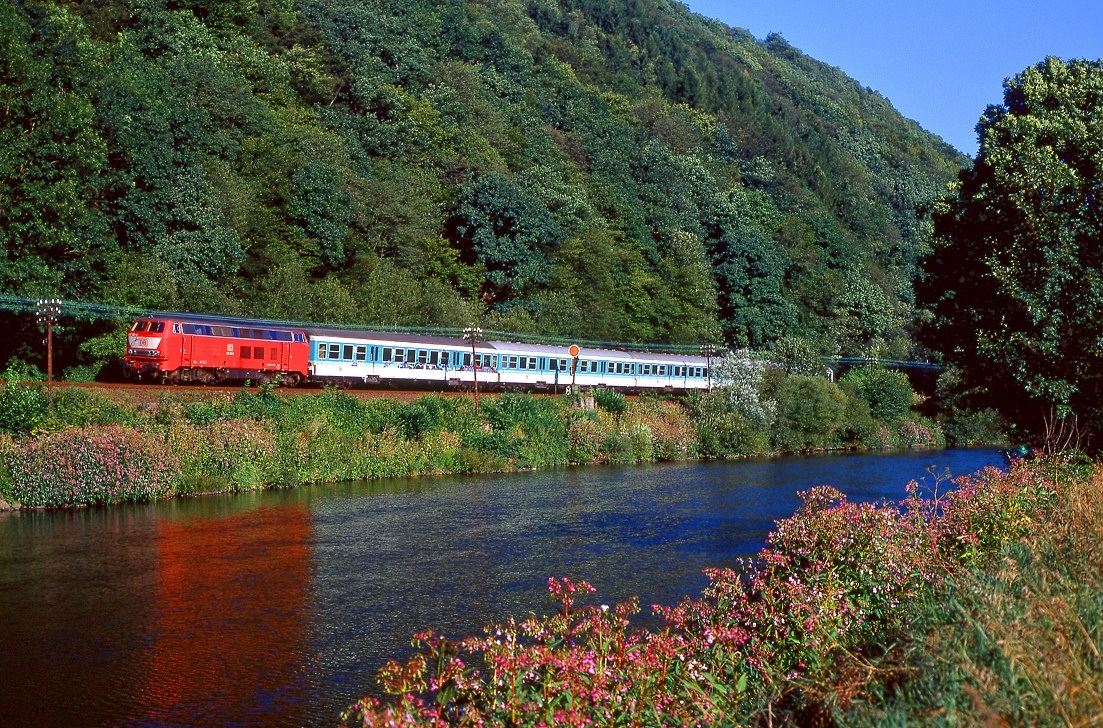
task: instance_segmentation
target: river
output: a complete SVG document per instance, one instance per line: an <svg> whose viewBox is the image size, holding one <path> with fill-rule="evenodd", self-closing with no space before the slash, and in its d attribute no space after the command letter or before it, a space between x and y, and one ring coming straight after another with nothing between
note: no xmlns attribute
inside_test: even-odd
<svg viewBox="0 0 1103 728"><path fill-rule="evenodd" d="M799 506L797 491L833 484L854 500L900 499L907 481L949 472L960 476L1003 461L995 450L944 451L618 467L591 467L518 474L392 480L175 500L104 508L0 513L0 715L5 726L244 726L334 725L340 710L373 686L375 671L388 657L406 655L411 634L429 627L457 637L478 633L486 621L545 609L548 575L591 580L602 603L640 596L641 604L672 603L705 587L702 567L728 565L759 550L774 521L789 515Z"/></svg>

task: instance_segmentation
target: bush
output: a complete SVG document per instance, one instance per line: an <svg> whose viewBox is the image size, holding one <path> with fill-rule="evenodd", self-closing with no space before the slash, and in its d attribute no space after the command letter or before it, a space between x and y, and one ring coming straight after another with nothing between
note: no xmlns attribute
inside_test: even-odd
<svg viewBox="0 0 1103 728"><path fill-rule="evenodd" d="M622 415L627 410L627 401L624 395L616 390L603 388L594 388L593 393L594 401L596 406L616 416Z"/></svg>
<svg viewBox="0 0 1103 728"><path fill-rule="evenodd" d="M845 424L847 399L839 387L823 378L792 375L781 381L777 391L778 425L775 432L775 443L780 449L796 452L829 447L836 444L839 431Z"/></svg>
<svg viewBox="0 0 1103 728"><path fill-rule="evenodd" d="M66 427L85 427L91 425L107 426L113 424L132 426L137 426L140 418L136 412L119 406L110 401L101 392L74 388L59 389L54 393L53 406L42 422L42 428L56 430Z"/></svg>
<svg viewBox="0 0 1103 728"><path fill-rule="evenodd" d="M948 444L954 447L967 447L988 446L1005 447L1008 443L1003 418L997 410L991 408L973 411L954 407L942 419L942 425Z"/></svg>
<svg viewBox="0 0 1103 728"><path fill-rule="evenodd" d="M916 400L916 395L906 375L900 372L878 367L852 368L841 380L852 384L868 403L873 417L879 420L893 424L898 423L907 416Z"/></svg>
<svg viewBox="0 0 1103 728"><path fill-rule="evenodd" d="M41 386L36 384L24 384L16 380L8 380L0 394L0 430L16 434L24 434L36 432L47 415L48 407L47 397Z"/></svg>
<svg viewBox="0 0 1103 728"><path fill-rule="evenodd" d="M583 416L572 419L568 427L569 453L570 461L574 463L590 463L599 461L603 457L605 440L607 435L606 431L599 422L592 418Z"/></svg>
<svg viewBox="0 0 1103 728"><path fill-rule="evenodd" d="M883 435L888 432L873 417L870 406L861 393L853 383L844 379L839 384L839 388L846 397L844 438L849 443L869 448L881 448L891 445Z"/></svg>
<svg viewBox="0 0 1103 728"><path fill-rule="evenodd" d="M719 458L734 457L769 452L770 446L765 430L759 428L742 412L740 406L722 390L706 394L696 392L686 401L694 414L694 421L697 455L706 458Z"/></svg>
<svg viewBox="0 0 1103 728"><path fill-rule="evenodd" d="M25 505L55 507L77 504L101 504L121 501L144 500L168 494L179 471L179 463L160 438L131 428L116 426L69 429L25 441L8 452L6 456L11 475L9 490L13 499Z"/></svg>

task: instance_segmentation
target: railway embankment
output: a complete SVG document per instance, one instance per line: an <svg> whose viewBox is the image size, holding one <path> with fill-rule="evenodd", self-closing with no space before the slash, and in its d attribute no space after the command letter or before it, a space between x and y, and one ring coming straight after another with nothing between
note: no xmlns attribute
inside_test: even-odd
<svg viewBox="0 0 1103 728"><path fill-rule="evenodd" d="M914 396L910 389L895 411L857 386L833 383L821 378L777 373L749 393L732 386L683 398L646 396L631 399L611 390L595 390L584 403L580 398L507 394L483 399L478 411L470 398L424 394L413 399L361 398L330 389L307 396L286 394L271 386L218 393L198 399L162 391L155 398L127 402L97 389L71 388L55 391L50 402L41 383L10 381L0 392L0 499L27 507L59 507L383 477L524 470L580 464L622 463L743 457L779 453L853 449L939 447L946 443L938 424L909 408Z"/></svg>

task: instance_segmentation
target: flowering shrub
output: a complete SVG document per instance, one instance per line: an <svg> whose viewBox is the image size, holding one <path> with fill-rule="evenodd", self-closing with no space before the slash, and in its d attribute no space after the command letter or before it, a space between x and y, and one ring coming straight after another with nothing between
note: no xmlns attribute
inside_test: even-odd
<svg viewBox="0 0 1103 728"><path fill-rule="evenodd" d="M567 433L569 442L569 456L572 463L591 463L601 461L604 457L604 445L607 434L606 429L597 421L588 417L575 417L569 424Z"/></svg>
<svg viewBox="0 0 1103 728"><path fill-rule="evenodd" d="M899 446L906 448L925 448L940 447L945 444L945 437L937 423L926 420L905 420L900 425L898 433Z"/></svg>
<svg viewBox="0 0 1103 728"><path fill-rule="evenodd" d="M638 459L679 460L697 456L697 442L695 428L684 406L675 401L642 399L631 406L628 411L631 419L647 427L650 433L651 445L651 455ZM639 449L646 451L645 447Z"/></svg>
<svg viewBox="0 0 1103 728"><path fill-rule="evenodd" d="M73 504L96 504L130 500L145 500L170 493L179 463L160 438L134 429L117 426L71 429L24 441L20 446L7 449L5 456L11 475L9 489L14 500L25 505L55 507Z"/></svg>
<svg viewBox="0 0 1103 728"><path fill-rule="evenodd" d="M345 725L696 725L754 723L757 711L768 711L773 718L795 722L854 696L878 671L866 669L858 679L844 668L881 644L902 627L910 604L941 588L946 577L993 554L1007 541L1020 537L1051 504L1056 489L1040 467L1020 464L1006 474L994 469L957 481L957 490L923 499L914 483L900 505L852 504L837 489L822 487L803 494L804 507L780 523L758 558L739 569L707 570L711 583L701 598L655 609L666 626L658 631L629 628L628 618L639 610L635 601L613 606L577 606L577 598L593 590L587 583L549 578L549 592L558 609L553 615L491 625L482 637L453 642L429 631L414 638L421 653L405 663L392 661L379 673L385 700L368 696L351 707L342 718ZM857 685L839 685L840 676Z"/></svg>

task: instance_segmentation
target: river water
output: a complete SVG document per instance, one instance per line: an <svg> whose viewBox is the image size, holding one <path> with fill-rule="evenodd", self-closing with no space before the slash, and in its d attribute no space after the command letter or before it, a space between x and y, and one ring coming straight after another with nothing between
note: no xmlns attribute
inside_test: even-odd
<svg viewBox="0 0 1103 728"><path fill-rule="evenodd" d="M854 500L900 499L907 482L949 472L960 476L1003 461L995 450L970 450L556 470L522 474L389 480L68 511L0 513L0 725L153 726L334 725L341 709L373 687L375 671L388 657L406 655L411 634L429 627L456 637L477 634L487 621L547 608L545 581L551 575L588 579L598 588L597 599L610 603L636 595L643 605L674 602L705 587L702 567L728 565L759 550L775 519L790 515L800 505L796 492L824 483L836 486Z"/></svg>

